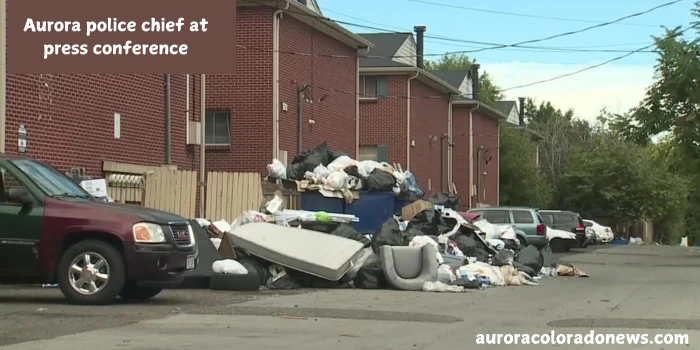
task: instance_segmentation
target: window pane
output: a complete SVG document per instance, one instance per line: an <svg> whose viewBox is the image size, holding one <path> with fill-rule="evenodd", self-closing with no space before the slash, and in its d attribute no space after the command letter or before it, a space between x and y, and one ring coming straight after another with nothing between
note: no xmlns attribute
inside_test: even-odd
<svg viewBox="0 0 700 350"><path fill-rule="evenodd" d="M512 211L513 215L514 223L534 223L534 219L529 211L518 210L514 210Z"/></svg>
<svg viewBox="0 0 700 350"><path fill-rule="evenodd" d="M593 225L592 223L588 222L584 222L585 227L592 227Z"/></svg>
<svg viewBox="0 0 700 350"><path fill-rule="evenodd" d="M360 96L360 97L364 97L365 95L365 85L366 81L365 76L360 76L359 80L359 84L360 92L359 90Z"/></svg>
<svg viewBox="0 0 700 350"><path fill-rule="evenodd" d="M229 117L227 113L217 113L216 115L214 124L215 128L214 132L215 136L214 139L214 143L219 144L229 144Z"/></svg>
<svg viewBox="0 0 700 350"><path fill-rule="evenodd" d="M15 177L3 168L0 168L0 203L9 203L8 198L9 192L14 189L24 188ZM20 203L13 203L16 204L22 204Z"/></svg>
<svg viewBox="0 0 700 350"><path fill-rule="evenodd" d="M214 122L215 118L214 117L214 113L210 112L209 111L206 115L205 122L205 143L208 144L213 144L214 142L214 133L215 127Z"/></svg>
<svg viewBox="0 0 700 350"><path fill-rule="evenodd" d="M365 96L368 97L376 97L377 95L377 76L367 76L365 79Z"/></svg>
<svg viewBox="0 0 700 350"><path fill-rule="evenodd" d="M358 160L361 161L369 160L376 161L377 159L377 147L375 146L360 146L359 151Z"/></svg>
<svg viewBox="0 0 700 350"><path fill-rule="evenodd" d="M509 214L507 210L487 210L484 215L485 219L490 222L493 223L510 223L510 221Z"/></svg>
<svg viewBox="0 0 700 350"><path fill-rule="evenodd" d="M553 216L550 214L542 214L541 217L541 221L547 225L552 225L554 222Z"/></svg>

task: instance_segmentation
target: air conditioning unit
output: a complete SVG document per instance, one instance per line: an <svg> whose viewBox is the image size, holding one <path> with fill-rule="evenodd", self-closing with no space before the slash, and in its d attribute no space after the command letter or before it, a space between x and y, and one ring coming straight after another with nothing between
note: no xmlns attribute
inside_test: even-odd
<svg viewBox="0 0 700 350"><path fill-rule="evenodd" d="M190 145L200 145L201 143L201 122L189 121L188 133L187 138L187 144Z"/></svg>

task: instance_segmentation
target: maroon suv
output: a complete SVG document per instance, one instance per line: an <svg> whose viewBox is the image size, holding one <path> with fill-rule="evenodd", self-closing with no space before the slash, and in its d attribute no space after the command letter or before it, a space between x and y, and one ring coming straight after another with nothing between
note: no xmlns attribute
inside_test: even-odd
<svg viewBox="0 0 700 350"><path fill-rule="evenodd" d="M185 218L169 213L136 206L105 202L90 195L77 184L48 164L28 158L0 155L0 283L57 283L63 293L71 302L79 304L104 304L112 302L117 296L131 300L144 300L159 294L166 285L181 283L184 272L194 269L198 261L198 249L191 226Z"/></svg>

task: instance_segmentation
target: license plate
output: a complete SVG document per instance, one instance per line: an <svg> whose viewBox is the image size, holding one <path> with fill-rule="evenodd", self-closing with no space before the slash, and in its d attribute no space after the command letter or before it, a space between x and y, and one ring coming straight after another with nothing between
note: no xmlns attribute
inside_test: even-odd
<svg viewBox="0 0 700 350"><path fill-rule="evenodd" d="M186 262L186 269L189 270L193 269L195 268L196 258L194 255L190 255L192 256L188 256Z"/></svg>

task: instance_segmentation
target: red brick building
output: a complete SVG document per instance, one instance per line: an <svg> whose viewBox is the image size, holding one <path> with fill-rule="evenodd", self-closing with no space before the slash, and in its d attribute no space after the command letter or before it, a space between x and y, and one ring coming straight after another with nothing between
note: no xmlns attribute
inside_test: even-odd
<svg viewBox="0 0 700 350"><path fill-rule="evenodd" d="M260 1L238 1L236 75L207 75L206 106L207 170L230 171L265 171L265 165L287 151L291 160L297 149L297 86L309 86L305 91L302 122L303 148L310 148L327 139L331 147L356 155L358 116L357 98L358 80L358 50L366 51L371 43L332 22L318 18L320 11L315 1L258 0ZM25 155L47 161L64 171L72 167L84 168L91 177L102 177L102 161L112 161L144 165L160 165L168 162L182 169L199 170L199 148L196 136L200 118L199 75L98 75L45 75L11 75L7 77L7 108L6 153L18 154L18 131L21 124L26 129L27 149ZM170 115L170 153L166 148L166 121Z"/></svg>
<svg viewBox="0 0 700 350"><path fill-rule="evenodd" d="M411 33L361 34L375 45L366 58L361 58L360 79L360 159L371 159L398 163L415 174L419 186L429 195L437 192L446 191L454 184L460 197L461 210L484 205L498 206L499 190L499 122L507 117L502 112L482 102L471 98L478 84L478 65L474 66L472 71L441 71L430 73L422 69L420 36L425 27L417 27L418 44Z"/></svg>

